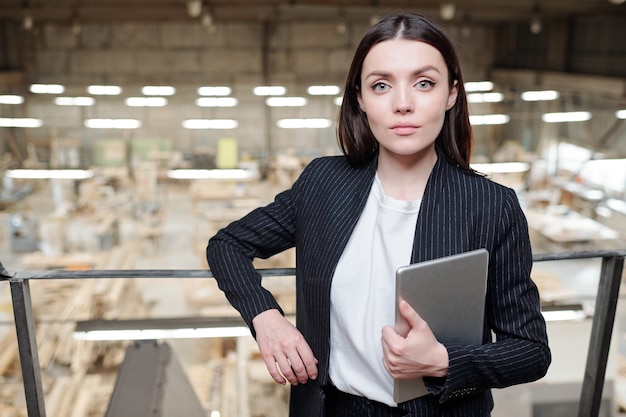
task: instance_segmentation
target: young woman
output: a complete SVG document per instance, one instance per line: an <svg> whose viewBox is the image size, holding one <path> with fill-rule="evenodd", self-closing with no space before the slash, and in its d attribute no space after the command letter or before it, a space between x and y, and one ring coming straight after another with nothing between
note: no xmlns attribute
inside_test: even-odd
<svg viewBox="0 0 626 417"><path fill-rule="evenodd" d="M462 75L453 45L438 25L416 14L398 14L384 18L366 33L357 48L345 86L338 127L338 141L344 155L314 159L290 189L279 194L270 205L255 210L217 233L208 243L207 259L220 288L249 325L270 373L278 383L291 383L290 412L291 417L408 416L488 416L494 404L489 390L536 380L545 374L551 360L537 289L530 278L532 256L526 221L513 190L503 187L474 172L469 165L472 137ZM490 255L483 345L440 344L427 325L407 303L401 303L400 312L412 328L404 338L394 330L394 273L399 266L486 247ZM297 328L286 319L273 296L263 288L251 261L256 257L265 258L296 246ZM397 405L392 398L393 379L423 378L430 394Z"/></svg>

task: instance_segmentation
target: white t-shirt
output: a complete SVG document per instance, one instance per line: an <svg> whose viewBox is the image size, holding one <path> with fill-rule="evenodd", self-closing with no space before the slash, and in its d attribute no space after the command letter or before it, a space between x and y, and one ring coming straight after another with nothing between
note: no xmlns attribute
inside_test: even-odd
<svg viewBox="0 0 626 417"><path fill-rule="evenodd" d="M397 200L385 195L377 174L363 212L345 249L334 273L331 290L331 330L329 375L334 385L341 391L361 396L393 406L393 379L382 364L382 351L381 332L383 325L394 325L395 309L395 272L397 268L410 262L416 223L421 200Z"/></svg>

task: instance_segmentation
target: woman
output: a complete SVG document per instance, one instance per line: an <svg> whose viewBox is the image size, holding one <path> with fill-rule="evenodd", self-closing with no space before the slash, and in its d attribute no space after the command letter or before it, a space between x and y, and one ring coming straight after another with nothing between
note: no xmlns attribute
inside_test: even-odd
<svg viewBox="0 0 626 417"><path fill-rule="evenodd" d="M474 173L469 165L472 137L462 75L453 45L440 28L420 15L402 14L385 17L366 33L358 46L347 79L339 119L338 140L344 156L317 158L309 164L291 189L277 195L274 202L256 210L217 233L208 243L207 259L220 288L249 325L272 377L279 383L292 383L290 406L291 417L326 416L488 416L494 404L489 390L535 380L545 375L551 359L537 289L530 278L532 256L526 221L513 191ZM484 344L479 346L440 343L417 313L404 302L399 310L412 328L405 338L394 331L394 275L399 266L468 251L485 247L490 253ZM296 246L296 328L286 319L273 296L261 286L261 278L253 269L252 258L267 257ZM393 378L408 379L422 377L430 394L399 404L392 401Z"/></svg>

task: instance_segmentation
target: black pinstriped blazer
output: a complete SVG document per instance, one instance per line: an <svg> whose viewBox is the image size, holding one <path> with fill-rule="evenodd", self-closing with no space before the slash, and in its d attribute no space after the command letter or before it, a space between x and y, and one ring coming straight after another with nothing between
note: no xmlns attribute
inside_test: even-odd
<svg viewBox="0 0 626 417"><path fill-rule="evenodd" d="M447 345L450 360L448 377L439 379L427 377L427 386L432 394L398 405L417 416L488 416L493 406L490 390L539 379L545 374L551 360L544 321L540 311L538 292L530 277L532 257L526 221L514 191L482 177L469 174L455 167L440 154L427 184L416 226L412 263L485 247L490 254L484 346ZM261 279L250 261L255 257L266 258L296 245L297 326L307 340L319 362L317 380L291 388L290 417L323 417L324 393L322 388L328 381L330 318L330 289L333 272L363 209L374 178L376 161L363 168L351 168L344 156L316 158L305 169L292 188L277 195L274 202L251 213L221 230L208 241L207 260L219 286L253 331L251 321L259 313L271 308L280 308L273 296L261 287ZM495 343L491 339L491 331L495 334Z"/></svg>

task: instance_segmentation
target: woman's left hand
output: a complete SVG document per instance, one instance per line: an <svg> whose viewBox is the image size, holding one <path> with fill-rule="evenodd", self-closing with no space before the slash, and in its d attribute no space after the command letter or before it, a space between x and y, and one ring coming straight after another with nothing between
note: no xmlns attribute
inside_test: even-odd
<svg viewBox="0 0 626 417"><path fill-rule="evenodd" d="M400 313L408 325L408 333L404 336L400 335L393 326L385 326L382 330L383 360L384 366L394 379L411 379L428 376L442 377L447 375L449 362L448 354L445 346L438 342L428 325L405 300L401 300L399 306Z"/></svg>

